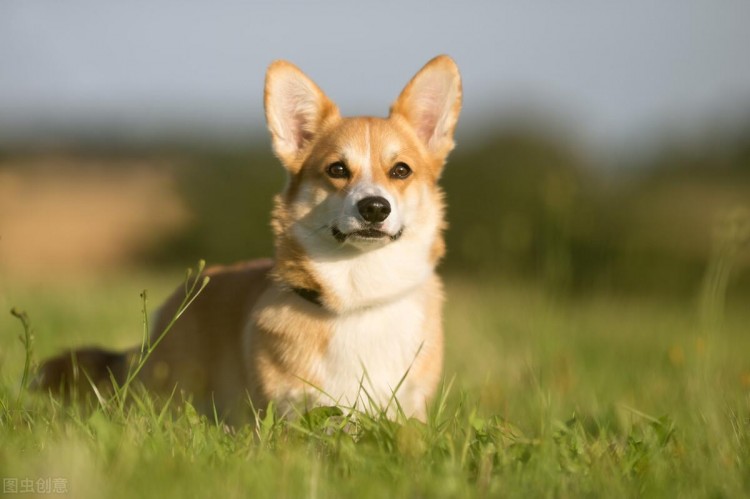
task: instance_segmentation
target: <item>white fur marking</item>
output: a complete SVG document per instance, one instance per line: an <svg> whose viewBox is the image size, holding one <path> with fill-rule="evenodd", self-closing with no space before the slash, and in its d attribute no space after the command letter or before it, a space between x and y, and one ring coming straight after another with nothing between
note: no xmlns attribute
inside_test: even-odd
<svg viewBox="0 0 750 499"><path fill-rule="evenodd" d="M327 352L318 365L319 379L324 380L321 389L333 399L324 398L330 403L338 403L347 407L357 406L361 410L370 409L371 397L377 408L385 408L398 387L398 400L408 414L422 409L418 407L408 407L420 398L415 396L408 372L418 354L423 355L419 348L425 343L424 322L424 293L413 293L397 301L378 307L342 315L335 319ZM390 411L395 410L395 404L391 404Z"/></svg>
<svg viewBox="0 0 750 499"><path fill-rule="evenodd" d="M425 282L431 274L433 269L428 257L431 248L432 238L412 233L405 233L402 238L378 248L362 251L353 248L349 255L342 255L337 258L318 258L319 252L311 252L311 264L322 285L339 299L343 309L350 310L386 302L406 293Z"/></svg>
<svg viewBox="0 0 750 499"><path fill-rule="evenodd" d="M398 155L402 148L401 143L397 140L390 140L384 145L382 153L382 160L387 163L393 162Z"/></svg>
<svg viewBox="0 0 750 499"><path fill-rule="evenodd" d="M344 198L333 196L316 210L310 223L295 225L293 229L295 235L308 254L312 268L321 286L336 297L341 305L340 311L350 311L396 299L423 284L433 272L433 266L429 257L433 242L438 232L440 213L432 204L428 186L416 187L398 203L380 184L359 185ZM339 213L336 222L338 229L345 233L361 228L362 224L356 210L356 203L365 195L385 195L392 204L392 211L383 229L395 234L403 226L404 233L398 240L383 242L382 246L361 248L347 242L343 248L327 231L314 228L330 226L332 213Z"/></svg>
<svg viewBox="0 0 750 499"><path fill-rule="evenodd" d="M373 175L372 168L373 170L372 159L370 137L370 128L369 123L365 123L366 130L365 137L365 160L362 165L362 177L364 181L371 181Z"/></svg>
<svg viewBox="0 0 750 499"><path fill-rule="evenodd" d="M343 155L346 160L351 166L359 168L361 175L361 182L370 182L373 176L372 171L373 170L370 139L370 128L368 123L365 124L364 143L364 149L360 149L357 145L347 145L343 150Z"/></svg>

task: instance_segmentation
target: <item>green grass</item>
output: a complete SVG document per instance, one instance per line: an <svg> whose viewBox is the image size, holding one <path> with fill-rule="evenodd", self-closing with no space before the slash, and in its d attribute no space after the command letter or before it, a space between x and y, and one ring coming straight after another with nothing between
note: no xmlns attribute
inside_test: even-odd
<svg viewBox="0 0 750 499"><path fill-rule="evenodd" d="M411 421L391 422L377 415L361 415L354 419L331 409L320 409L293 423L268 415L255 426L232 428L196 413L189 404L176 404L171 412L161 412L136 390L133 404L83 410L20 389L25 360L22 323L8 313L12 305L27 311L34 329L34 358L38 360L66 346L93 343L122 348L140 342L142 330L140 289L148 288L152 310L182 278L177 274L154 275L137 272L105 278L47 283L0 282L0 478L65 478L72 497L331 497L580 496L736 497L750 494L750 309L737 304L728 308L722 320L702 321L698 304L651 298L624 298L599 294L592 297L559 298L529 284L449 281L446 320L446 386L426 425Z"/></svg>

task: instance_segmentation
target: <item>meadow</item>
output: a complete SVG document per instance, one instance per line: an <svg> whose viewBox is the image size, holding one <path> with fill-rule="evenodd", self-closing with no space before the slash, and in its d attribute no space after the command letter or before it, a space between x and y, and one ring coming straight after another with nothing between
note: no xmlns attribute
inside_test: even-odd
<svg viewBox="0 0 750 499"><path fill-rule="evenodd" d="M122 348L139 342L142 334L142 289L148 289L148 308L153 308L182 278L181 272L136 271L38 284L7 280L0 283L0 470L7 497L30 487L40 496L55 495L64 485L70 497L603 497L740 497L750 493L750 337L750 309L730 300L726 308L707 315L696 300L598 295L561 297L529 282L467 280L456 275L448 278L446 384L433 406L427 424L406 420L390 421L377 414L352 415L335 409L318 409L293 421L279 419L270 408L255 426L227 427L219 419L200 415L177 396L168 410L156 409L147 396L134 389L130 403L121 405L112 400L72 407L21 386L27 350L22 322L8 313L12 306L25 310L34 332L29 352L32 363L66 346L90 343Z"/></svg>
<svg viewBox="0 0 750 499"><path fill-rule="evenodd" d="M481 143L456 150L443 178L448 204L447 258L440 270L447 282L445 383L425 423L326 408L286 421L266 407L256 424L230 428L216 417L199 415L179 393L165 411L133 386L125 402L110 398L72 406L26 388L38 361L67 347L90 344L122 349L139 343L143 335L143 289L150 312L183 280L185 268L203 257L211 263L271 255L268 217L273 195L284 185L283 173L266 146L223 149L180 146L141 150L107 146L57 151L13 151L0 154L0 476L5 496L50 496L64 491L71 497L736 497L750 496L750 220L750 132L737 139L667 147L637 162L608 169L569 143L527 131L501 130Z"/></svg>

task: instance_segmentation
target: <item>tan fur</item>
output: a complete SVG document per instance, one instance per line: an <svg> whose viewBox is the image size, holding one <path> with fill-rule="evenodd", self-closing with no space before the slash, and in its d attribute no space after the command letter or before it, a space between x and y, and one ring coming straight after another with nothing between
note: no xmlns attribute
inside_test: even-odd
<svg viewBox="0 0 750 499"><path fill-rule="evenodd" d="M425 314L427 321L425 325L426 330L436 332L430 336L431 342L425 344L412 369L412 375L423 382L426 391L424 396L428 401L434 396L442 373L442 365L444 346L444 339L442 334L442 308L444 300L442 282L435 276L430 284L431 291Z"/></svg>
<svg viewBox="0 0 750 499"><path fill-rule="evenodd" d="M230 266L210 268L204 273L210 277L209 284L164 337L161 344L156 348L143 370L141 379L150 390L169 395L175 386L181 391L193 396L196 406L210 415L214 402L220 411L228 412L246 399L247 381L244 367L246 363L242 353L242 331L254 304L269 285L268 274L272 266L272 260L259 260ZM152 338L156 339L171 320L185 295L183 287L177 289L160 309L152 327Z"/></svg>
<svg viewBox="0 0 750 499"><path fill-rule="evenodd" d="M268 289L256 306L252 315L250 328L255 332L246 337L244 351L246 358L251 359L249 365L251 382L257 402L262 406L271 400L278 400L282 393L289 390L303 392L311 386L316 386L321 382L316 377L312 367L314 360L325 352L329 336L328 313L323 309L303 300L276 285Z"/></svg>
<svg viewBox="0 0 750 499"><path fill-rule="evenodd" d="M276 243L275 261L265 260L206 270L211 282L166 335L141 373L141 379L148 389L167 395L175 389L189 394L198 408L210 414L214 407L227 418L243 414L249 401L258 409L273 401L286 412L319 404L348 403L363 409L358 388L370 388L378 403L386 406L401 378L408 372L396 395L406 413L424 419L427 401L434 395L441 374L443 350L442 317L443 289L434 269L444 252L444 197L437 183L449 151L461 101L460 79L454 62L444 55L430 61L406 87L392 107L389 118L341 118L337 107L297 67L282 61L272 64L267 73L265 100L267 118L274 148L290 176L285 190L276 197L271 221ZM331 215L336 210L346 210L348 199L358 187L390 195L395 213L387 222L402 223L399 233L376 243L337 243L331 230L342 219ZM157 338L174 316L185 292L179 288L160 309L151 334ZM332 179L326 168L334 162L345 162L351 176ZM394 178L389 173L398 161L410 165L412 172L407 178ZM53 387L62 361L49 365L45 387ZM320 304L313 303L296 294L295 287L319 293ZM90 358L107 357L97 353Z"/></svg>

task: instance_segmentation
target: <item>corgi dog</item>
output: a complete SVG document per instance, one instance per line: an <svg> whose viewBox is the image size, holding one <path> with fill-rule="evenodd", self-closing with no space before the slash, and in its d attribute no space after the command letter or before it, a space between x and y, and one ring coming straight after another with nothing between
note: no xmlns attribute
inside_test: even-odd
<svg viewBox="0 0 750 499"><path fill-rule="evenodd" d="M443 55L432 59L411 79L393 105L387 118L341 116L338 108L307 75L288 61L276 61L269 66L265 82L265 113L274 151L289 176L283 192L276 196L271 222L275 240L275 258L206 269L210 281L152 352L137 377L148 390L169 395L175 388L191 395L194 406L210 415L214 409L226 417L249 406L264 407L271 401L281 412L302 411L315 406L334 405L362 410L400 408L406 416L426 419L426 406L440 382L443 352L442 311L443 289L435 269L444 252L444 201L438 182L447 157L454 146L453 135L461 107L462 89L458 68L450 57ZM48 390L75 389L103 380L123 381L138 349L120 353L87 347L52 358L41 367L38 386ZM186 292L179 288L156 313L151 329L157 336L175 315ZM74 380L79 369L87 372L85 379Z"/></svg>

